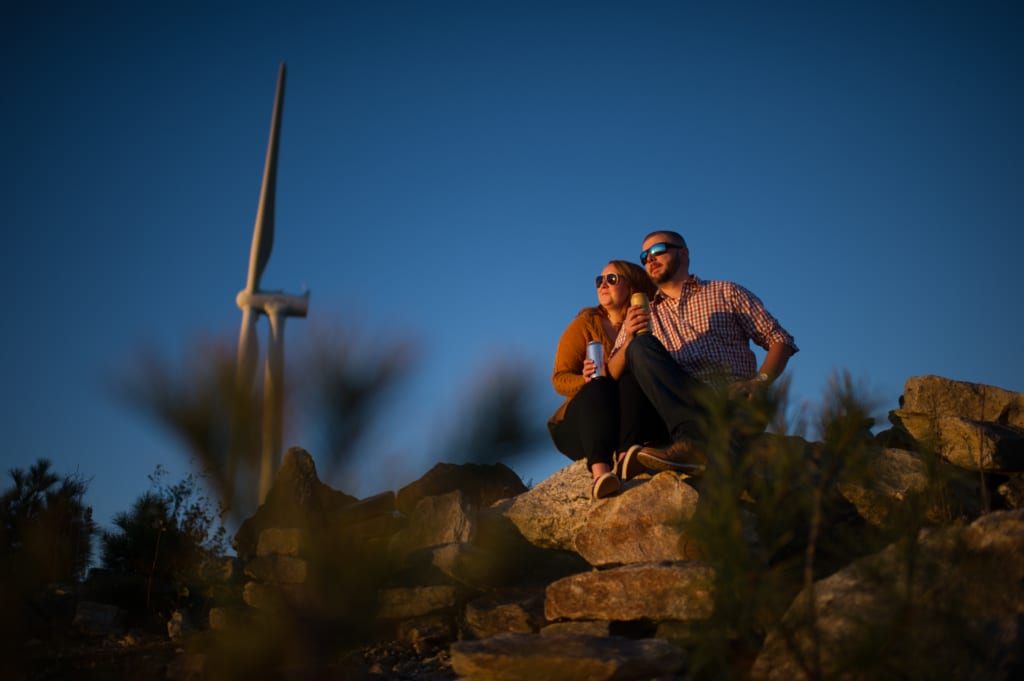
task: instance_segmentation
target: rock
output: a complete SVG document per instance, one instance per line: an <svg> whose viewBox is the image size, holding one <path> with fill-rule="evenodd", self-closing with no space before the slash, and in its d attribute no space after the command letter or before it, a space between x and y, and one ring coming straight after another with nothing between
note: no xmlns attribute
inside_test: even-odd
<svg viewBox="0 0 1024 681"><path fill-rule="evenodd" d="M306 560L286 555L269 555L255 557L245 566L245 574L260 582L274 584L304 584L307 580L309 568Z"/></svg>
<svg viewBox="0 0 1024 681"><path fill-rule="evenodd" d="M591 505L590 488L592 479L582 459L555 473L532 489L517 496L504 510L505 516L514 523L524 537L533 544L542 548L570 550L575 551L575 537L584 526Z"/></svg>
<svg viewBox="0 0 1024 681"><path fill-rule="evenodd" d="M901 410L936 417L958 417L979 422L988 422L1020 428L1024 428L1024 394L1008 391L994 386L953 380L933 375L910 377L905 383Z"/></svg>
<svg viewBox="0 0 1024 681"><path fill-rule="evenodd" d="M474 638L481 639L504 633L532 633L538 631L544 623L544 591L540 589L508 589L489 594L475 599L466 604L465 613L466 626Z"/></svg>
<svg viewBox="0 0 1024 681"><path fill-rule="evenodd" d="M955 416L938 417L901 410L890 412L891 422L909 433L922 450L933 449L945 459L964 469L994 472L1024 472L1024 429L1001 425L996 423L975 421Z"/></svg>
<svg viewBox="0 0 1024 681"><path fill-rule="evenodd" d="M83 634L95 636L109 636L118 635L124 632L127 613L122 609L114 605L87 601L80 601L77 606L72 624L75 629Z"/></svg>
<svg viewBox="0 0 1024 681"><path fill-rule="evenodd" d="M913 439L916 449L932 449L957 466L970 470L1009 472L1024 472L1024 394L1011 392L994 386L951 380L935 376L910 377L906 382L900 409L890 412L889 420Z"/></svg>
<svg viewBox="0 0 1024 681"><path fill-rule="evenodd" d="M543 679L601 681L607 679L651 679L679 671L685 664L685 656L681 650L666 642L652 639L632 640L616 637L603 637L567 634L536 635L511 633L493 637L483 641L461 641L451 647L452 668L466 681L536 681Z"/></svg>
<svg viewBox="0 0 1024 681"><path fill-rule="evenodd" d="M208 615L209 629L220 632L243 628L252 626L255 619L253 610L249 607L237 606L219 606L210 608Z"/></svg>
<svg viewBox="0 0 1024 681"><path fill-rule="evenodd" d="M540 633L546 635L571 634L606 637L612 633L609 621L589 620L587 621L563 621L551 623L541 628Z"/></svg>
<svg viewBox="0 0 1024 681"><path fill-rule="evenodd" d="M447 648L451 641L456 639L456 627L454 613L450 611L446 612L442 611L405 619L398 622L395 632L397 639L404 643L410 644L418 655L428 655Z"/></svg>
<svg viewBox="0 0 1024 681"><path fill-rule="evenodd" d="M682 523L693 516L699 495L695 489L686 483L684 477L672 472L663 472L646 481L627 483L628 487L625 491L591 507L584 524L575 537L574 545L578 553L593 566L601 567L626 564L700 558L696 545L684 535Z"/></svg>
<svg viewBox="0 0 1024 681"><path fill-rule="evenodd" d="M196 630L187 614L179 610L175 610L171 615L167 623L167 629L168 637L173 641L179 641L189 634Z"/></svg>
<svg viewBox="0 0 1024 681"><path fill-rule="evenodd" d="M527 489L517 474L503 464L455 464L439 463L419 479L398 491L395 504L398 510L406 515L410 515L418 502L425 497L444 495L457 490L462 491L466 502L476 508L487 507L500 500L521 494Z"/></svg>
<svg viewBox="0 0 1024 681"><path fill-rule="evenodd" d="M200 653L181 653L173 658L167 666L165 678L169 681L200 681L205 678L205 672L207 664L207 656Z"/></svg>
<svg viewBox="0 0 1024 681"><path fill-rule="evenodd" d="M459 583L475 589L486 589L502 583L503 579L499 575L502 569L501 561L492 553L471 544L463 543L454 543L431 548L431 564L446 576Z"/></svg>
<svg viewBox="0 0 1024 681"><path fill-rule="evenodd" d="M997 492L1004 502L1007 509L1019 509L1024 508L1024 475L1019 474L1010 476L997 487Z"/></svg>
<svg viewBox="0 0 1024 681"><path fill-rule="evenodd" d="M553 580L589 569L589 564L573 549L544 548L530 542L508 516L508 510L517 500L509 499L498 502L486 509L481 509L478 515L478 526L474 546L485 551L493 557L494 572L489 576L493 587L510 586L545 586Z"/></svg>
<svg viewBox="0 0 1024 681"><path fill-rule="evenodd" d="M285 528L271 527L260 532L256 550L256 556L262 557L275 555L297 557L307 553L311 544L308 531L298 528L289 527Z"/></svg>
<svg viewBox="0 0 1024 681"><path fill-rule="evenodd" d="M246 604L258 610L273 612L281 612L300 607L312 606L310 595L301 585L289 584L266 584L250 581L244 586L243 599Z"/></svg>
<svg viewBox="0 0 1024 681"><path fill-rule="evenodd" d="M562 619L579 620L618 620L659 619L686 620L707 618L711 614L714 572L710 567L698 562L665 562L656 564L635 565L578 574L561 579L547 586L545 602L545 616L550 621Z"/></svg>
<svg viewBox="0 0 1024 681"><path fill-rule="evenodd" d="M298 447L292 447L287 452L265 500L253 516L244 521L235 537L233 544L239 558L245 562L255 553L260 533L267 528L293 528L319 530L326 526L326 517L342 508L355 504L358 500L354 497L332 489L319 480L313 460L307 451Z"/></svg>
<svg viewBox="0 0 1024 681"><path fill-rule="evenodd" d="M804 660L819 659L822 677L870 681L879 677L1008 680L1006 669L1021 669L1024 634L1018 614L1024 610L1024 510L988 514L965 528L947 527L925 530L919 535L914 573L907 573L902 554L906 546L893 545L879 553L857 561L799 594L783 619L781 628L771 631L751 671L752 681L785 680L802 677ZM878 646L878 638L888 630L900 645ZM816 636L805 626L813 603ZM985 574L984 583L973 577Z"/></svg>
<svg viewBox="0 0 1024 681"><path fill-rule="evenodd" d="M431 613L438 610L452 608L458 603L458 594L455 586L443 585L412 588L396 588L382 589L379 593L378 617L385 619L398 619L415 617Z"/></svg>
<svg viewBox="0 0 1024 681"><path fill-rule="evenodd" d="M838 484L839 493L855 506L860 516L877 527L888 527L896 510L911 497L933 492L927 500L927 517L934 522L949 521L956 517L976 517L981 511L980 483L976 474L968 474L939 460L934 473L930 473L928 464L916 452L888 448L882 450L877 458L870 462L866 471L862 471L855 479L843 479ZM946 493L935 496L935 489L941 489ZM942 483L941 487L931 488L938 483Z"/></svg>
<svg viewBox="0 0 1024 681"><path fill-rule="evenodd" d="M398 562L415 549L454 543L468 543L473 540L476 530L476 513L460 489L443 495L424 497L416 504L407 527L395 534L391 542L391 554Z"/></svg>

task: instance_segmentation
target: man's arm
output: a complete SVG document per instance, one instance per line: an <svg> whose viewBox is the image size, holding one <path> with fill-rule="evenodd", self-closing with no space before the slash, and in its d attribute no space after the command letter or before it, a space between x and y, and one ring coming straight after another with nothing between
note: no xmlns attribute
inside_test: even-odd
<svg viewBox="0 0 1024 681"><path fill-rule="evenodd" d="M788 345L781 342L771 344L759 372L767 375L769 382L773 381L784 372L789 360L793 353L793 349Z"/></svg>

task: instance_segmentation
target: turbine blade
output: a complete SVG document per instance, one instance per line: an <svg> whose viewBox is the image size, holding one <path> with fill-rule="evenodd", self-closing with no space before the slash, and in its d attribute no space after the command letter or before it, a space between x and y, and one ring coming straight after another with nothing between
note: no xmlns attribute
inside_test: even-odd
<svg viewBox="0 0 1024 681"><path fill-rule="evenodd" d="M240 389L246 388L250 390L253 383L257 363L258 349L258 339L256 324L259 312L248 306L243 309L242 321L238 346L236 384Z"/></svg>
<svg viewBox="0 0 1024 681"><path fill-rule="evenodd" d="M261 191L254 228L247 281L247 291L252 292L258 290L261 277L265 269L273 247L276 182L278 151L282 114L286 71L286 64L282 62L280 66Z"/></svg>
<svg viewBox="0 0 1024 681"><path fill-rule="evenodd" d="M231 408L232 418L226 475L226 481L224 497L221 501L226 513L235 508L235 493L239 465L251 440L253 423L249 408L257 363L258 349L258 339L256 325L259 312L250 305L242 308L242 321L239 340Z"/></svg>

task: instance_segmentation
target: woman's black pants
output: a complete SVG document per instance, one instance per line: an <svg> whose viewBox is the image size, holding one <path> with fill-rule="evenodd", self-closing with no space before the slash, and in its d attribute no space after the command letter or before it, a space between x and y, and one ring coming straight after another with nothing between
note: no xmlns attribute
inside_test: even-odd
<svg viewBox="0 0 1024 681"><path fill-rule="evenodd" d="M627 450L631 445L665 441L668 437L665 426L633 376L627 372L617 380L604 377L592 380L585 384L568 404L564 419L551 428L551 435L556 448L572 460L586 459L588 471L595 463L613 464L615 453Z"/></svg>

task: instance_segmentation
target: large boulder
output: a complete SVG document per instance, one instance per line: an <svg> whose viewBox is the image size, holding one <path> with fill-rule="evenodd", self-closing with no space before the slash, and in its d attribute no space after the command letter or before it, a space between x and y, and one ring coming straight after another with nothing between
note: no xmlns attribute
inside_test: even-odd
<svg viewBox="0 0 1024 681"><path fill-rule="evenodd" d="M910 436L917 449L933 450L952 463L964 469L1006 473L1024 471L1024 395L992 386L951 380L935 376L924 376L907 379L900 409L890 412L889 418L893 425Z"/></svg>
<svg viewBox="0 0 1024 681"><path fill-rule="evenodd" d="M960 417L981 422L990 422L1024 429L1024 394L1010 391L994 386L950 379L932 375L909 377L905 383L901 407L903 411L940 417Z"/></svg>
<svg viewBox="0 0 1024 681"><path fill-rule="evenodd" d="M527 540L539 547L575 551L575 537L585 525L588 512L591 507L591 478L584 461L580 460L556 472L532 489L517 496L504 510L505 516L512 521Z"/></svg>
<svg viewBox="0 0 1024 681"><path fill-rule="evenodd" d="M253 516L244 521L235 537L233 545L239 558L245 561L255 555L257 544L262 530L270 528L297 528L321 531L328 525L325 517L357 502L357 498L331 488L320 481L317 475L315 463L307 451L298 447L292 447L287 452L265 500Z"/></svg>
<svg viewBox="0 0 1024 681"><path fill-rule="evenodd" d="M672 472L662 472L652 478L630 482L622 493L592 506L583 525L575 536L574 545L578 553L592 565L598 567L669 560L683 560L699 558L700 554L694 542L688 540L683 529L683 523L694 515L699 493L685 481L685 477Z"/></svg>
<svg viewBox="0 0 1024 681"><path fill-rule="evenodd" d="M518 495L527 489L520 478L514 471L503 464L461 464L439 463L423 476L398 491L396 501L397 510L406 515L411 514L420 500L426 497L443 495L455 491L462 491L466 502L476 508L487 507L500 500Z"/></svg>
<svg viewBox="0 0 1024 681"><path fill-rule="evenodd" d="M817 661L820 677L870 681L879 678L931 678L993 680L1011 679L1010 670L1024 671L1023 636L1020 614L1024 612L1024 510L987 514L967 527L942 527L922 531L915 545L895 544L877 554L863 558L800 593L778 627L769 634L750 674L753 681L781 681L804 677L808 659ZM916 552L913 571L907 571L908 551Z"/></svg>

